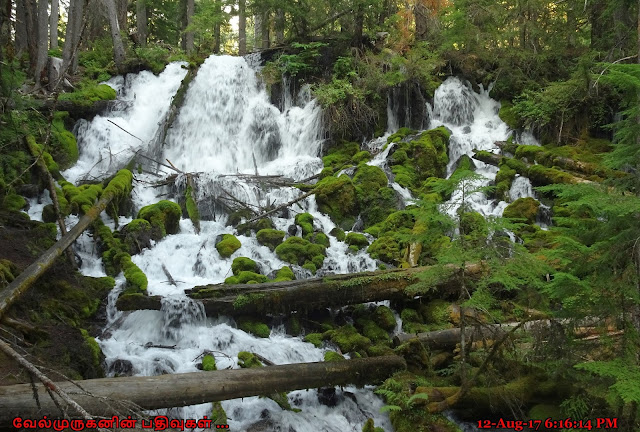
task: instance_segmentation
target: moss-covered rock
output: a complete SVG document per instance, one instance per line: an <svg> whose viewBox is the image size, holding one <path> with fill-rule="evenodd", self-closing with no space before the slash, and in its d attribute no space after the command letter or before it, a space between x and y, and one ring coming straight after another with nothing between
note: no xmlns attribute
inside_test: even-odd
<svg viewBox="0 0 640 432"><path fill-rule="evenodd" d="M352 157L352 162L357 165L363 162L366 162L372 159L372 154L368 151L361 151L357 153Z"/></svg>
<svg viewBox="0 0 640 432"><path fill-rule="evenodd" d="M514 109L513 108L513 104L509 101L503 100L498 114L501 120L508 125L510 129L516 130L521 127L521 122Z"/></svg>
<svg viewBox="0 0 640 432"><path fill-rule="evenodd" d="M254 320L250 318L239 318L237 322L239 328L244 331L258 337L264 338L268 338L270 335L270 331L269 327L265 324Z"/></svg>
<svg viewBox="0 0 640 432"><path fill-rule="evenodd" d="M333 221L343 229L351 229L359 210L356 193L356 189L351 180L348 176L343 174L339 177L327 177L317 183L315 197L320 211L330 216Z"/></svg>
<svg viewBox="0 0 640 432"><path fill-rule="evenodd" d="M387 331L393 331L396 326L396 320L394 315L392 311L389 307L385 306L378 306L373 314L373 318L379 327Z"/></svg>
<svg viewBox="0 0 640 432"><path fill-rule="evenodd" d="M226 413L221 404L222 403L217 401L212 403L212 408L211 419L214 425L228 425L228 419Z"/></svg>
<svg viewBox="0 0 640 432"><path fill-rule="evenodd" d="M312 215L308 213L300 213L295 216L295 223L301 227L303 236L313 233L314 230L313 225L313 221L314 219Z"/></svg>
<svg viewBox="0 0 640 432"><path fill-rule="evenodd" d="M517 172L506 164L501 164L498 172L495 178L495 183L496 189L494 195L496 199L504 201L508 201L509 197L509 193L511 186Z"/></svg>
<svg viewBox="0 0 640 432"><path fill-rule="evenodd" d="M395 265L401 262L403 258L403 249L400 242L393 236L389 235L385 235L373 241L367 250L371 257L375 259L378 259L386 263Z"/></svg>
<svg viewBox="0 0 640 432"><path fill-rule="evenodd" d="M327 362L341 361L345 360L344 356L334 351L326 351L324 355L324 361Z"/></svg>
<svg viewBox="0 0 640 432"><path fill-rule="evenodd" d="M309 240L310 242L321 245L327 248L330 246L330 242L329 237L325 234L321 232L315 232L311 234L306 236L305 235L305 239Z"/></svg>
<svg viewBox="0 0 640 432"><path fill-rule="evenodd" d="M486 239L489 233L487 222L481 214L477 212L463 212L460 216L460 229L467 239L473 241L481 241Z"/></svg>
<svg viewBox="0 0 640 432"><path fill-rule="evenodd" d="M2 200L2 204L1 207L8 210L17 211L23 209L27 204L26 200L21 196L14 193L10 193L12 194L5 195Z"/></svg>
<svg viewBox="0 0 640 432"><path fill-rule="evenodd" d="M128 253L132 255L136 254L142 251L143 249L151 247L151 240L161 237L161 234L158 227L153 227L147 220L141 219L135 219L120 229L120 236Z"/></svg>
<svg viewBox="0 0 640 432"><path fill-rule="evenodd" d="M330 235L334 236L337 240L342 241L344 241L346 237L344 231L337 227L335 227L330 231Z"/></svg>
<svg viewBox="0 0 640 432"><path fill-rule="evenodd" d="M250 271L241 271L236 275L225 279L225 284L240 284L263 283L269 281L266 276Z"/></svg>
<svg viewBox="0 0 640 432"><path fill-rule="evenodd" d="M318 348L322 345L323 341L323 335L320 333L310 333L305 336L303 340L304 340L304 342L312 343L316 348Z"/></svg>
<svg viewBox="0 0 640 432"><path fill-rule="evenodd" d="M205 371L213 371L217 370L215 357L213 355L207 354L202 359L202 370Z"/></svg>
<svg viewBox="0 0 640 432"><path fill-rule="evenodd" d="M243 219L250 219L253 214L249 209L242 209L234 211L230 214L226 222L227 226L235 227L241 223Z"/></svg>
<svg viewBox="0 0 640 432"><path fill-rule="evenodd" d="M360 164L357 169L353 179L353 183L360 188L359 193L364 195L371 194L383 187L387 186L388 180L386 175L383 170L376 166L364 164Z"/></svg>
<svg viewBox="0 0 640 432"><path fill-rule="evenodd" d="M326 253L326 249L324 246L312 243L305 239L297 237L289 237L286 241L277 247L275 251L279 258L284 261L299 265L303 265L309 262L315 264L317 268L319 263L321 267Z"/></svg>
<svg viewBox="0 0 640 432"><path fill-rule="evenodd" d="M387 138L387 144L400 142L400 141L408 136L417 134L417 131L406 127L402 127L396 132Z"/></svg>
<svg viewBox="0 0 640 432"><path fill-rule="evenodd" d="M351 160L360 150L358 143L352 142L344 142L339 145L330 149L329 150L327 156L323 157L324 166L331 168L334 172L338 171L346 166L350 165Z"/></svg>
<svg viewBox="0 0 640 432"><path fill-rule="evenodd" d="M231 267L233 274L237 276L240 272L245 271L256 273L259 273L259 269L257 263L253 260L247 257L238 257L233 260Z"/></svg>
<svg viewBox="0 0 640 432"><path fill-rule="evenodd" d="M173 202L167 200L163 200L158 203L146 206L139 211L137 218L146 220L150 223L152 227L157 228L163 237L169 234L175 234L179 232L179 224L182 213L180 206ZM160 238L154 239L159 240Z"/></svg>
<svg viewBox="0 0 640 432"><path fill-rule="evenodd" d="M116 93L114 89L105 84L94 85L88 86L80 90L75 91L71 93L64 93L59 96L59 100L69 100L75 102L75 103L89 106L95 102L102 100L116 100Z"/></svg>
<svg viewBox="0 0 640 432"><path fill-rule="evenodd" d="M276 282L284 281L295 280L295 275L289 266L283 266L276 274L276 278L273 280Z"/></svg>
<svg viewBox="0 0 640 432"><path fill-rule="evenodd" d="M252 368L263 367L262 363L258 359L254 354L246 351L242 351L238 353L238 363L241 368Z"/></svg>
<svg viewBox="0 0 640 432"><path fill-rule="evenodd" d="M215 246L219 253L221 257L226 258L230 257L231 255L241 247L241 242L234 236L230 234L223 234L221 240Z"/></svg>
<svg viewBox="0 0 640 432"><path fill-rule="evenodd" d="M396 157L391 156L390 163L392 171L395 176L395 181L402 186L417 192L423 182L430 177L444 177L448 160L447 149L449 141L450 133L444 126L424 132L417 137L407 142L397 142L395 152L402 152Z"/></svg>
<svg viewBox="0 0 640 432"><path fill-rule="evenodd" d="M362 334L364 336L370 339L372 343L376 344L381 342L385 343L390 344L391 341L388 332L376 324L373 320L366 318L362 317L356 321L356 325L358 329Z"/></svg>
<svg viewBox="0 0 640 432"><path fill-rule="evenodd" d="M503 217L524 220L528 224L534 224L540 205L538 201L530 197L519 198L504 209Z"/></svg>
<svg viewBox="0 0 640 432"><path fill-rule="evenodd" d="M277 246L281 244L286 232L272 229L263 229L257 232L256 237L259 243L266 246L273 251Z"/></svg>
<svg viewBox="0 0 640 432"><path fill-rule="evenodd" d="M328 339L339 347L341 351L345 353L366 350L371 344L371 340L368 338L359 334L355 327L351 325L346 325L334 330L330 330L323 335L324 339Z"/></svg>
<svg viewBox="0 0 640 432"><path fill-rule="evenodd" d="M355 246L359 249L365 248L365 247L369 246L369 242L366 237L362 234L353 232L351 232L346 235L345 243L351 246Z"/></svg>
<svg viewBox="0 0 640 432"><path fill-rule="evenodd" d="M76 163L79 156L77 142L75 136L65 128L65 119L68 118L68 112L62 111L54 112L53 120L51 126L51 152L53 157L61 169L66 169Z"/></svg>

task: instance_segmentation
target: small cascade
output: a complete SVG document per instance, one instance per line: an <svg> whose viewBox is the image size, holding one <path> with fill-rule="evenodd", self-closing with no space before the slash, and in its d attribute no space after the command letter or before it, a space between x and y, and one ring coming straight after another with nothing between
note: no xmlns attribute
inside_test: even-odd
<svg viewBox="0 0 640 432"><path fill-rule="evenodd" d="M467 83L455 77L450 77L434 92L434 100L433 111L435 118L445 124L449 124L459 126L465 124L470 124L474 122L474 116L478 103L477 95L473 91Z"/></svg>
<svg viewBox="0 0 640 432"><path fill-rule="evenodd" d="M512 202L520 198L531 197L535 197L531 182L527 177L516 175L516 176L512 183L511 187L509 191L509 197Z"/></svg>

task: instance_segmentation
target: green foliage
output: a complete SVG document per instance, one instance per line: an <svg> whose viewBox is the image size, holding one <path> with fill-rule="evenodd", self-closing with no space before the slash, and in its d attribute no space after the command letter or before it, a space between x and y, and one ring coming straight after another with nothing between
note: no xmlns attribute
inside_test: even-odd
<svg viewBox="0 0 640 432"><path fill-rule="evenodd" d="M55 112L51 126L51 133L52 155L62 169L68 168L77 162L78 156L78 148L75 136L65 128L64 120L68 117L68 112Z"/></svg>
<svg viewBox="0 0 640 432"><path fill-rule="evenodd" d="M298 52L294 54L281 54L277 60L277 64L282 74L286 74L291 76L295 76L310 73L316 71L316 64L315 59L320 56L320 49L327 46L328 44L322 42L300 43L295 42L290 45Z"/></svg>
<svg viewBox="0 0 640 432"><path fill-rule="evenodd" d="M597 361L585 363L581 363L575 366L577 370L583 370L604 378L608 378L612 383L609 387L609 392L626 404L632 403L636 404L640 403L640 370L638 366L619 358L609 361Z"/></svg>

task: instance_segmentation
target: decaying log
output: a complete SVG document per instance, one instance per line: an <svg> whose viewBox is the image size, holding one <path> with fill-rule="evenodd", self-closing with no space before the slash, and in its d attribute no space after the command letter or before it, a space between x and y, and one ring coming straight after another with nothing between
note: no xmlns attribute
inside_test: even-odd
<svg viewBox="0 0 640 432"><path fill-rule="evenodd" d="M146 410L191 405L259 395L268 395L278 392L350 384L360 385L379 382L397 371L406 367L404 359L398 356L384 356L333 362L325 362L279 365L260 368L212 371L144 377L125 377L85 380L78 383L83 388L84 394L73 382L56 383L57 387L74 395L75 400L90 413L95 416L110 416L117 414L118 402L129 401ZM40 398L40 411L33 398L33 391L30 383L0 387L0 427L9 427L14 417L29 418L47 416L54 418L60 415L58 409L49 399ZM38 392L42 395L45 390L42 385L36 385Z"/></svg>
<svg viewBox="0 0 640 432"><path fill-rule="evenodd" d="M240 284L232 285L224 284L201 286L186 291L189 296L202 302L208 316L225 315L231 316L279 314L295 310L309 310L401 298L413 298L415 293L406 293L405 288L419 281L418 274L424 271L425 267L412 268L329 276L324 278L318 278L258 284ZM458 269L453 269L449 273L422 294L423 298L443 298L456 296L458 287ZM117 306L120 310L161 309L160 298L125 295L119 298ZM473 277L479 275L483 268L480 264L467 264L467 276Z"/></svg>
<svg viewBox="0 0 640 432"><path fill-rule="evenodd" d="M587 175L597 174L598 168L595 164L578 161L577 160L565 157L553 155L543 160L536 159L535 162L543 165L549 167L557 166L563 169L576 172ZM503 150L513 154L517 151L518 145L514 143L510 143L505 141L497 141L493 143ZM541 147L540 149L546 154L551 155Z"/></svg>
<svg viewBox="0 0 640 432"><path fill-rule="evenodd" d="M7 287L0 291L0 317L2 317L9 307L13 303L41 276L52 266L57 258L84 232L109 204L115 197L115 193L110 192L107 187L98 202L81 217L77 224L36 260L17 276Z"/></svg>
<svg viewBox="0 0 640 432"><path fill-rule="evenodd" d="M79 102L68 100L58 100L57 102L53 100L46 100L43 105L39 106L37 109L41 112L46 112L54 110L61 111L67 111L72 119L81 119L79 118L90 120L97 115L107 111L116 106L122 104L122 101L110 100L101 100L88 104L84 101Z"/></svg>
<svg viewBox="0 0 640 432"><path fill-rule="evenodd" d="M591 181L564 171L559 171L563 174L563 178L559 179L546 176L544 173L537 173L537 176L531 175L530 169L535 166L520 160L506 157L485 151L475 151L473 157L475 159L493 166L499 167L501 163L506 162L511 167L516 170L517 173L530 179L534 185L542 186L557 183L567 183L571 184L584 183L594 183ZM513 159L516 163L509 164L508 161ZM550 167L548 170L552 170Z"/></svg>

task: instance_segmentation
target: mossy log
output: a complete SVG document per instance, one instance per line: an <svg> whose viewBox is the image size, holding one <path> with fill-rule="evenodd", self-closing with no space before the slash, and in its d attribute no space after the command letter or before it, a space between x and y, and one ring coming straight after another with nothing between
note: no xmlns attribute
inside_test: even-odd
<svg viewBox="0 0 640 432"><path fill-rule="evenodd" d="M67 111L72 119L84 119L91 120L93 117L109 110L117 105L122 104L122 101L110 100L98 100L93 102L66 100L58 100L57 102L53 100L46 100L43 105L37 108L40 112L48 112L53 110L60 111Z"/></svg>
<svg viewBox="0 0 640 432"><path fill-rule="evenodd" d="M549 167L557 166L563 169L580 173L587 175L593 175L599 170L594 164L583 162L573 159L560 156L552 155L546 158L535 158L535 162L543 165ZM519 145L503 141L496 141L494 144L503 150L515 154ZM540 153L545 155L550 155L543 147L540 147Z"/></svg>
<svg viewBox="0 0 640 432"><path fill-rule="evenodd" d="M224 315L236 316L245 315L261 315L285 313L295 310L309 310L401 298L413 298L416 293L406 293L404 289L420 281L418 275L425 270L424 266L408 269L392 270L330 276L329 277L256 284L221 284L196 287L186 291L189 296L202 302L209 316ZM423 298L443 298L456 296L459 290L457 272L452 271L429 289L423 289ZM118 309L123 310L152 309L160 310L160 298L135 298L124 295L118 301ZM481 274L482 266L478 264L468 264L467 275L472 277Z"/></svg>
<svg viewBox="0 0 640 432"><path fill-rule="evenodd" d="M97 203L87 210L84 215L73 228L23 271L5 288L0 293L0 318L4 315L9 307L40 277L52 266L57 258L92 224L114 199L121 199L120 195L130 191L132 178L130 172L123 170L108 184Z"/></svg>
<svg viewBox="0 0 640 432"><path fill-rule="evenodd" d="M558 183L576 184L581 183L594 183L591 181L570 173L553 168L549 168L539 165L533 165L514 158L510 158L486 151L475 151L473 158L482 162L498 167L502 164L505 164L516 171L517 173L530 179L534 185L540 186Z"/></svg>
<svg viewBox="0 0 640 432"><path fill-rule="evenodd" d="M94 416L108 416L127 412L124 408L129 401L146 410L183 406L261 395L269 395L275 392L285 392L302 389L351 384L361 385L380 382L394 373L406 367L404 359L398 356L383 356L372 358L347 360L339 362L321 362L281 365L250 369L225 370L144 377L125 377L85 380L80 382L83 391L79 392L76 383L62 382L55 384L68 393L73 393L74 400ZM59 417L59 409L46 394L44 386L38 383L35 387L40 395L40 410L33 397L34 393L31 383L0 387L0 427L10 427L15 417L29 418L47 416L51 418Z"/></svg>
<svg viewBox="0 0 640 432"><path fill-rule="evenodd" d="M465 334L466 340L494 340L502 337L516 327L521 326L513 335L515 337L524 337L529 332L539 329L548 328L554 325L571 325L575 326L574 333L578 336L591 333L585 329L591 329L599 324L599 319L588 317L577 322L568 319L554 320L545 319L528 321L523 324L519 322L496 324L486 324L478 326L470 326L465 328ZM461 329L458 327L447 329L415 334L401 333L394 337L394 345L400 345L416 338L423 344L433 350L440 350L453 349L461 341Z"/></svg>

